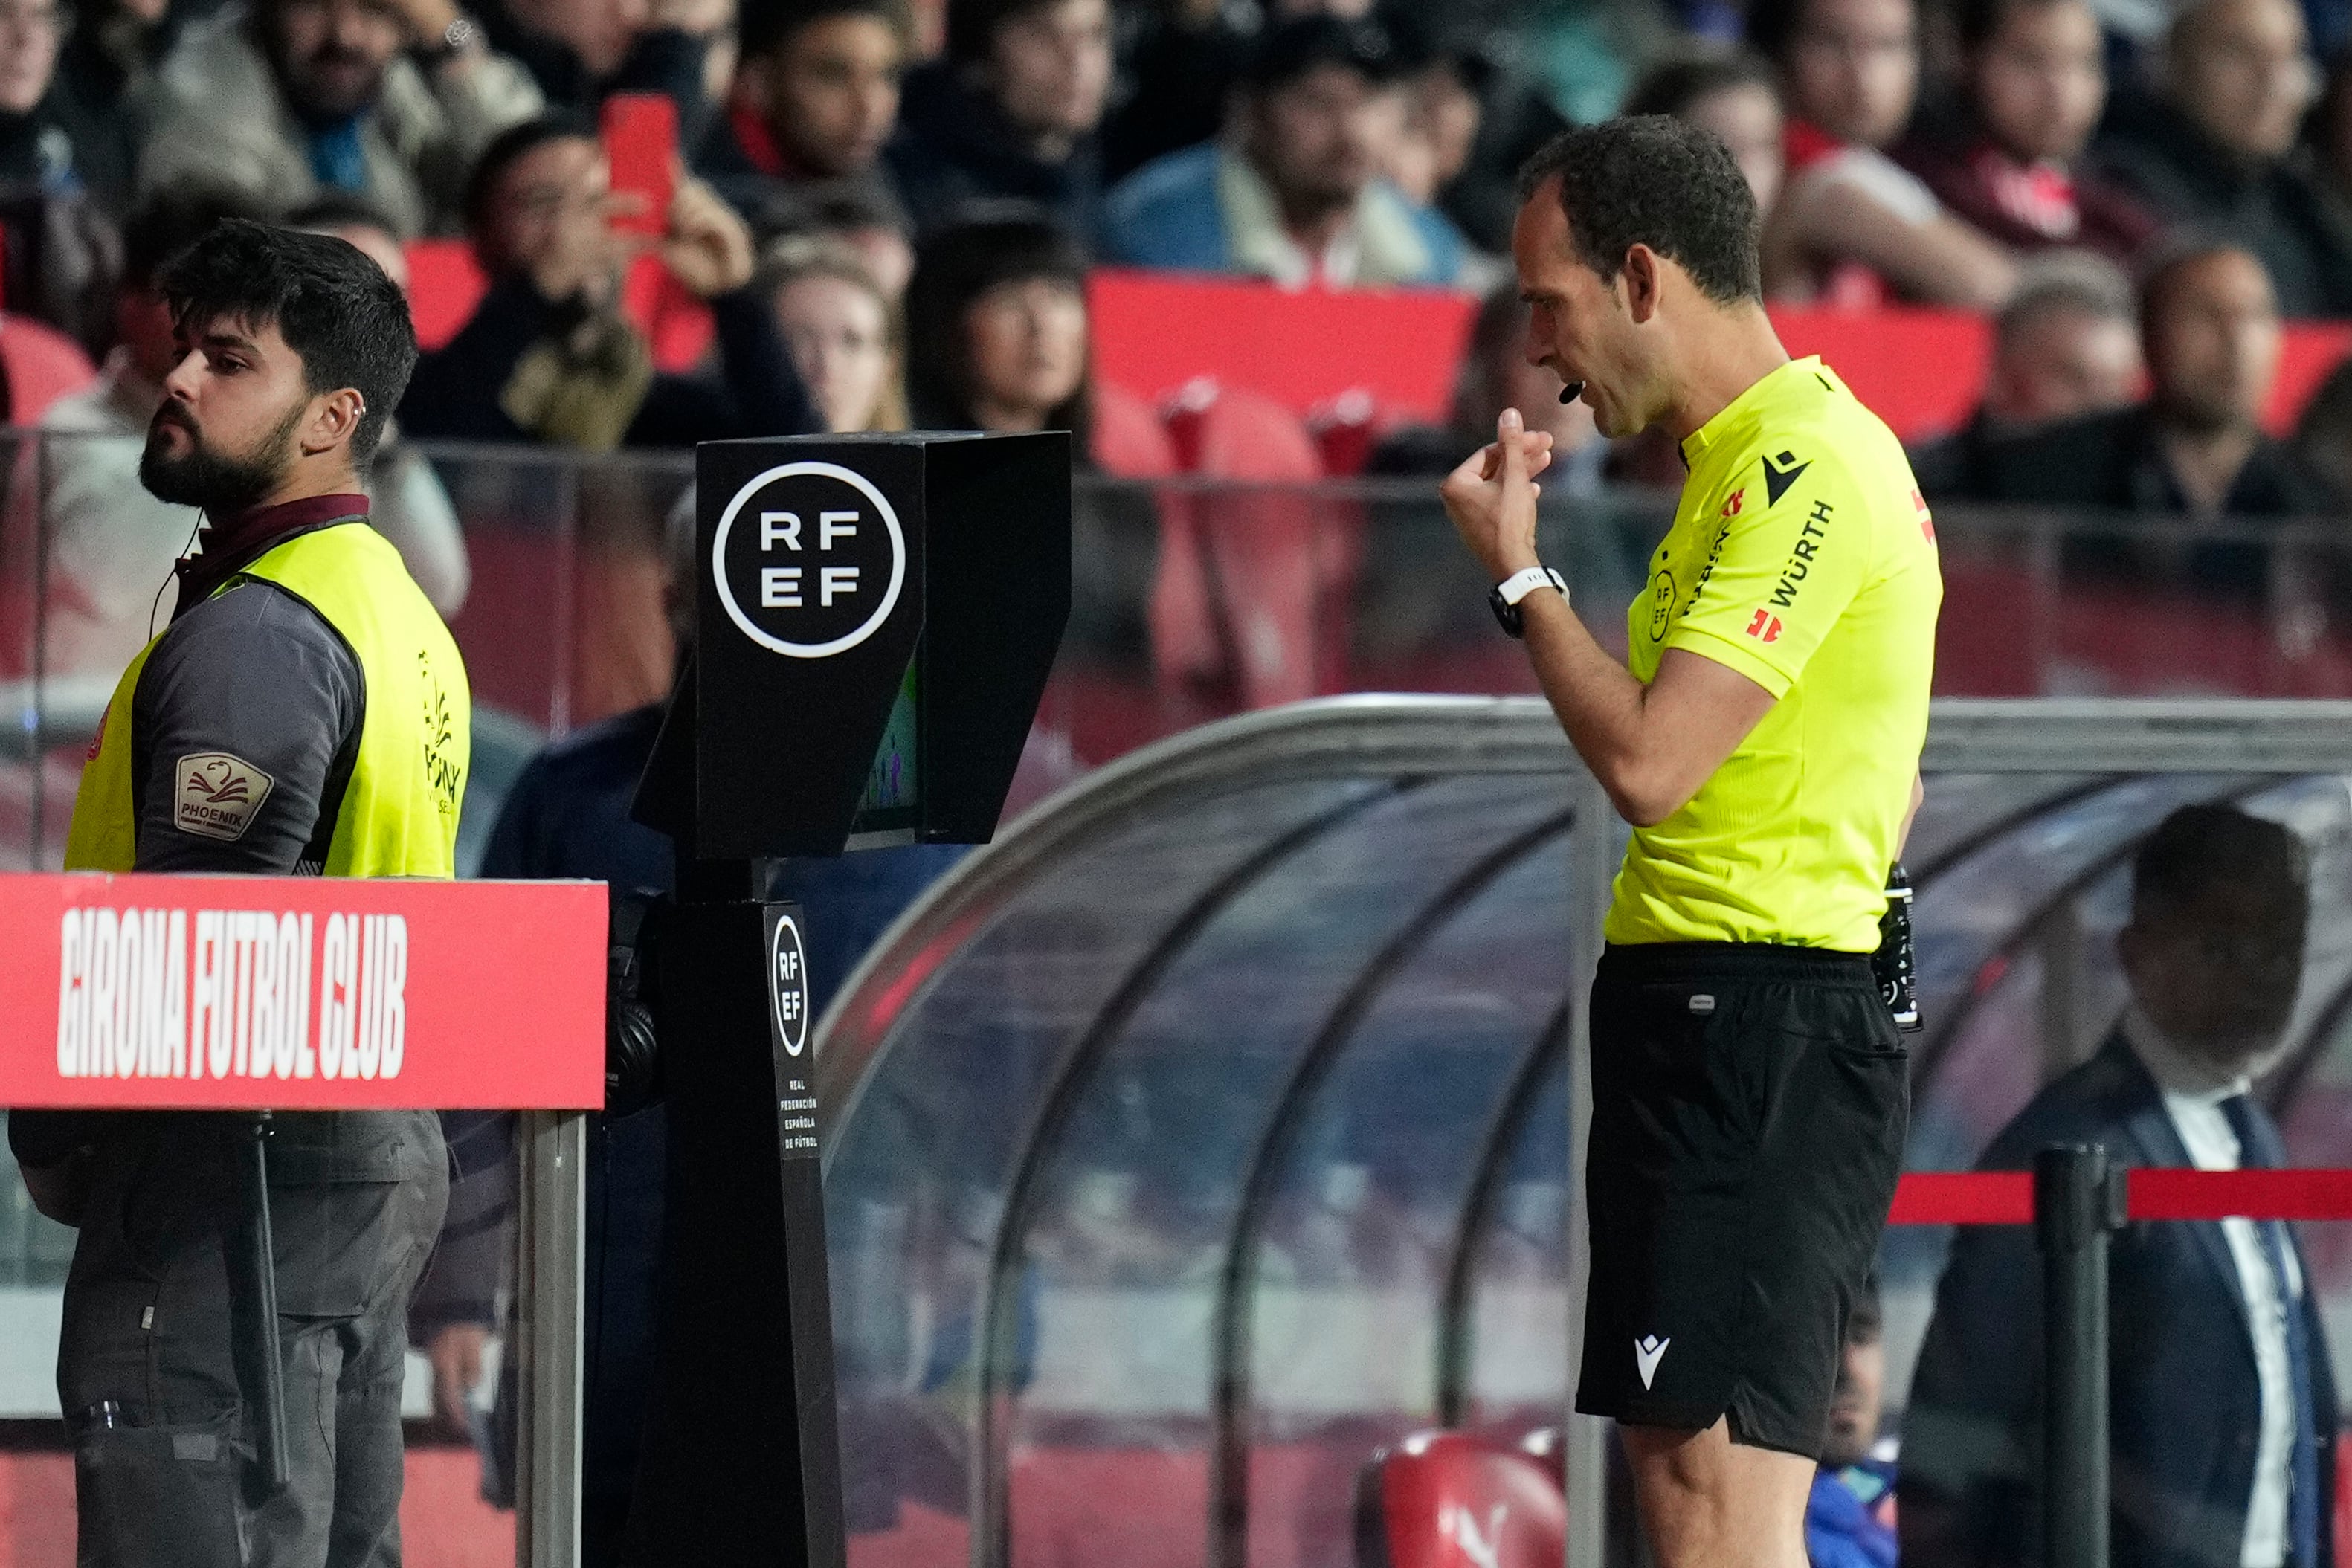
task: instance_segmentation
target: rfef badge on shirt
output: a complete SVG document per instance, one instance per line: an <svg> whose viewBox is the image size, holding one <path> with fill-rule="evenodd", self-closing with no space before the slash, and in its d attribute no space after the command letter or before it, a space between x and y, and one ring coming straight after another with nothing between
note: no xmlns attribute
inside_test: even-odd
<svg viewBox="0 0 2352 1568"><path fill-rule="evenodd" d="M1738 671L1776 699L1763 719L1678 812L1655 827L1635 831L1608 922L1608 940L1760 942L1864 952L1875 947L1885 879L1925 733L1941 574L1907 461L1895 435L1814 358L1770 371L1683 444L1689 474L1672 528L1653 557L1647 591L1628 612L1629 668L1646 684L1674 648Z"/></svg>

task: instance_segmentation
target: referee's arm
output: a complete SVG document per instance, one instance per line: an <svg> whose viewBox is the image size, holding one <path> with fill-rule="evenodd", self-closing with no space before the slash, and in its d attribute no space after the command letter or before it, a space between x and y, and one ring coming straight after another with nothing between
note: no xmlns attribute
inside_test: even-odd
<svg viewBox="0 0 2352 1568"><path fill-rule="evenodd" d="M1662 822L1686 803L1771 708L1777 695L1747 675L1697 653L1672 647L1664 653L1654 681L1643 685L1599 644L1561 596L1538 591L1522 601L1526 644L1540 685L1573 746L1626 821L1643 828ZM1517 410L1505 410L1498 423L1498 441L1463 463L1440 486L1446 509L1466 543L1497 582L1539 562L1535 545L1538 476L1550 461L1550 435L1526 433Z"/></svg>

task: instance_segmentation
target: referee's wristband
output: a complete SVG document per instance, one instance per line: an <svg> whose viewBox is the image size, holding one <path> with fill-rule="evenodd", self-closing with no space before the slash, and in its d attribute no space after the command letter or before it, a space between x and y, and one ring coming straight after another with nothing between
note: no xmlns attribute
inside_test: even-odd
<svg viewBox="0 0 2352 1568"><path fill-rule="evenodd" d="M1488 596L1489 606L1504 632L1514 638L1524 636L1524 615L1520 603L1530 593L1547 588L1556 590L1561 596L1564 603L1570 601L1568 583L1557 570L1545 566L1535 566L1521 570L1496 586Z"/></svg>

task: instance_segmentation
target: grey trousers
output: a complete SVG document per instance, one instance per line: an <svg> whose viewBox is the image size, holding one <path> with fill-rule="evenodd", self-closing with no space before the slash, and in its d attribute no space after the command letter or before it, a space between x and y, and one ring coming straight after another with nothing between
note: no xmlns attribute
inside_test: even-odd
<svg viewBox="0 0 2352 1568"><path fill-rule="evenodd" d="M157 1113L126 1119L103 1145L65 1293L58 1384L76 1456L79 1568L398 1568L403 1450L400 1412L408 1302L440 1228L446 1198L446 1160L436 1118L421 1112L281 1115L270 1153L280 1350L285 1368L291 1484L268 1496L252 1464L258 1425L241 1391L234 1327L244 1304L231 1277L243 1220L235 1163L244 1117Z"/></svg>

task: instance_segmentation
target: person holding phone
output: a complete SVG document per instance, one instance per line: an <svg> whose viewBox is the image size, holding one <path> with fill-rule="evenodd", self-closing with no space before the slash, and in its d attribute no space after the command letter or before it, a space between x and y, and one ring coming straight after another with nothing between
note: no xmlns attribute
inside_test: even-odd
<svg viewBox="0 0 2352 1568"><path fill-rule="evenodd" d="M475 315L444 349L423 359L401 411L402 426L415 436L545 443L590 450L633 446L688 446L700 440L811 433L823 429L768 302L755 287L752 239L740 217L703 183L670 172L673 184L655 232L646 232L652 194L614 189L605 147L584 118L553 113L513 129L493 142L478 166L465 205L476 257L492 282ZM717 375L678 376L656 371L646 339L618 310L620 282L629 261L648 251L713 311Z"/></svg>

